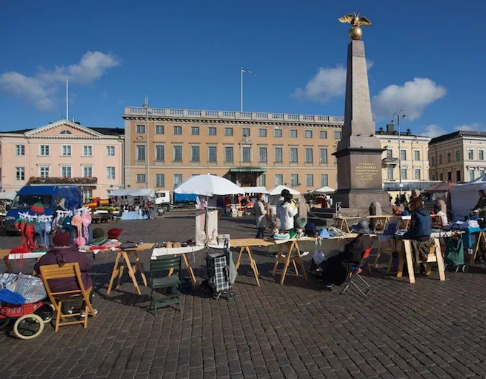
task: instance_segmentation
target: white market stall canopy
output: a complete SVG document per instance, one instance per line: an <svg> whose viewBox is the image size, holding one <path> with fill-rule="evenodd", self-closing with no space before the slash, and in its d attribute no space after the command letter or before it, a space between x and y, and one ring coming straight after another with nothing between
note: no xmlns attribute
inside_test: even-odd
<svg viewBox="0 0 486 379"><path fill-rule="evenodd" d="M264 187L241 187L244 192L244 194L249 194L256 193L267 194L268 192L266 188Z"/></svg>
<svg viewBox="0 0 486 379"><path fill-rule="evenodd" d="M119 196L141 197L146 197L153 198L155 197L155 193L153 189L126 189L124 190L113 190L109 195L110 197Z"/></svg>
<svg viewBox="0 0 486 379"><path fill-rule="evenodd" d="M482 189L486 191L486 175L484 175L473 181L467 183L455 185L450 188L451 198L451 205L453 216L454 221L461 220L467 215L471 212L471 210L476 204L479 198L478 191Z"/></svg>
<svg viewBox="0 0 486 379"><path fill-rule="evenodd" d="M209 175L199 175L190 177L174 190L175 193L180 194L195 194L197 195L211 197L215 195L231 195L242 194L244 193L243 189L227 179L218 176L207 174Z"/></svg>
<svg viewBox="0 0 486 379"><path fill-rule="evenodd" d="M15 192L0 192L0 200L9 200L13 201L15 198L17 193Z"/></svg>
<svg viewBox="0 0 486 379"><path fill-rule="evenodd" d="M325 194L334 193L335 191L336 190L328 186L324 186L324 187L319 188L311 191L312 194Z"/></svg>
<svg viewBox="0 0 486 379"><path fill-rule="evenodd" d="M300 195L300 192L297 191L291 188L287 187L283 185L279 185L267 193L272 196L279 195L280 197L282 190L286 189L293 195Z"/></svg>

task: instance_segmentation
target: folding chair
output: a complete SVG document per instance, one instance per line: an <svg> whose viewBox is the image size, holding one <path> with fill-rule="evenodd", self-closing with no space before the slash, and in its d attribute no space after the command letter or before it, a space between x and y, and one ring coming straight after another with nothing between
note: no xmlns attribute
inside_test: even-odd
<svg viewBox="0 0 486 379"><path fill-rule="evenodd" d="M78 262L74 263L67 263L61 266L56 264L52 265L40 266L40 274L47 292L49 298L56 311L56 316L55 333L59 330L60 326L83 324L84 328L87 328L88 324L88 310L92 316L95 317L95 312L89 300L89 295L92 290L92 287L85 289L81 278L81 273ZM85 307L85 316L83 320L69 321L65 321L74 317L79 318L82 313L62 314L62 303L65 301L75 300L73 299L80 299L84 301ZM67 278L75 278L80 289L56 292L51 291L49 284L49 280L54 279L64 279Z"/></svg>
<svg viewBox="0 0 486 379"><path fill-rule="evenodd" d="M370 292L371 288L370 286L363 278L360 274L367 262L373 247L371 247L363 252L361 261L358 266L354 265L350 262L343 262L348 265L348 273L346 283L346 285L340 293L341 295L348 289L351 284L362 294L366 296ZM364 284L364 288L362 289L353 281L356 277L360 279Z"/></svg>
<svg viewBox="0 0 486 379"><path fill-rule="evenodd" d="M181 256L180 255L176 257L160 258L155 260L150 260L150 265L151 303L154 309L154 315L157 315L157 309L165 307L172 304L179 304L181 308L181 313L183 313L182 305L180 296L181 292L180 292L182 280ZM170 289L169 293L166 292L165 297L156 299L154 296L155 289ZM153 274L169 271L169 276L163 277L156 276ZM176 270L176 276L171 274Z"/></svg>

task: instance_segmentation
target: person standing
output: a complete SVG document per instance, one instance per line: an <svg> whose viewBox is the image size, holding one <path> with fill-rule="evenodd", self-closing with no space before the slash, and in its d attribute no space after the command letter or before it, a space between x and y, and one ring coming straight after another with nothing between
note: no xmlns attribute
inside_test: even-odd
<svg viewBox="0 0 486 379"><path fill-rule="evenodd" d="M257 194L256 199L256 200L253 207L255 212L256 220L257 231L256 238L258 239L262 239L264 238L264 234L266 222L266 208L262 198L262 194Z"/></svg>
<svg viewBox="0 0 486 379"><path fill-rule="evenodd" d="M281 224L280 228L282 232L288 232L294 228L294 216L298 214L298 209L295 203L294 203L292 194L290 194L289 190L285 189L280 193L283 199L278 203L277 208L277 214L280 220Z"/></svg>

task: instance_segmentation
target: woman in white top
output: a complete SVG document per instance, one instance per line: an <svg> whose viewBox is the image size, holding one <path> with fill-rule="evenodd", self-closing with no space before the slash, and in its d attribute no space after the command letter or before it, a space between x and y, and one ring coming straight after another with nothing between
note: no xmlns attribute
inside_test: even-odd
<svg viewBox="0 0 486 379"><path fill-rule="evenodd" d="M280 201L277 206L277 214L280 220L281 224L280 228L282 232L287 232L294 229L294 217L298 214L298 209L296 205L293 201L292 196L288 190L284 189L281 193L283 200Z"/></svg>

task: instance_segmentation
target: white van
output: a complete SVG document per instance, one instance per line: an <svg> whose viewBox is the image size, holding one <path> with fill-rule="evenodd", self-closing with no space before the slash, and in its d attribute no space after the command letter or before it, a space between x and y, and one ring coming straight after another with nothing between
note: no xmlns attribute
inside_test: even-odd
<svg viewBox="0 0 486 379"><path fill-rule="evenodd" d="M156 198L155 203L157 208L161 208L162 209L166 212L170 210L171 208L172 201L171 200L171 191L166 190L162 190L160 191L156 191L155 194Z"/></svg>

